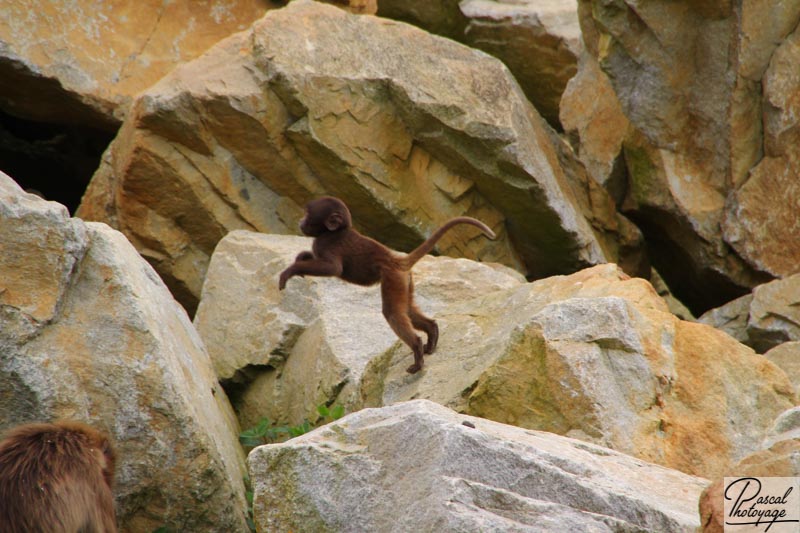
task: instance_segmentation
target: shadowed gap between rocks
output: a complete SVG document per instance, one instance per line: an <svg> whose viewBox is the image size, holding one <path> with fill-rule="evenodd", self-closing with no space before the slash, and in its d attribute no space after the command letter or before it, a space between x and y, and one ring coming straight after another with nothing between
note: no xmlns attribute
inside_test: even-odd
<svg viewBox="0 0 800 533"><path fill-rule="evenodd" d="M278 371L273 365L265 364L249 364L237 370L233 376L229 378L220 380L220 384L225 392L234 408L241 404L242 397L246 392L251 383L256 380L259 376L265 373Z"/></svg>
<svg viewBox="0 0 800 533"><path fill-rule="evenodd" d="M647 253L652 265L660 273L673 295L689 308L695 316L700 316L705 312L749 293L751 289L735 285L723 276L710 270L698 272L689 255L681 246L671 240L666 230L653 220L659 217L658 213L643 214L634 212L623 213L638 226L645 237ZM666 220L667 215L660 215Z"/></svg>
<svg viewBox="0 0 800 533"><path fill-rule="evenodd" d="M116 131L108 131L84 125L72 125L28 120L0 111L0 170L6 173L28 192L34 192L49 200L64 204L73 215L91 179L99 165L103 153L115 135Z"/></svg>

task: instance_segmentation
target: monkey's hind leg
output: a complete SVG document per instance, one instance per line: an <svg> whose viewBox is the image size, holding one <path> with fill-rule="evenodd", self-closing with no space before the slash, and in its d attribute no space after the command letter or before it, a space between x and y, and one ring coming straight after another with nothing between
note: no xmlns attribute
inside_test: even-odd
<svg viewBox="0 0 800 533"><path fill-rule="evenodd" d="M407 372L414 374L423 367L423 346L421 338L414 331L414 327L409 316L408 299L410 277L406 272L398 271L390 271L383 274L381 284L381 289L383 304L383 314L392 329L404 343L412 349L414 356L414 364L407 368Z"/></svg>
<svg viewBox="0 0 800 533"><path fill-rule="evenodd" d="M425 332L427 339L423 349L425 354L430 354L434 352L438 343L439 331L436 321L426 316L422 312L416 305L414 301L414 287L413 278L409 272L409 282L408 315L415 329Z"/></svg>

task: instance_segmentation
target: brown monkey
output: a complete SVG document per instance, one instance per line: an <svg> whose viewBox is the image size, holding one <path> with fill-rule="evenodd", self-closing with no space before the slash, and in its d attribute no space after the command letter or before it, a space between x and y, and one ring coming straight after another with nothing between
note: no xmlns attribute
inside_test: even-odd
<svg viewBox="0 0 800 533"><path fill-rule="evenodd" d="M96 533L117 533L112 491L115 465L115 453L109 439L102 433L82 423L71 421L62 421L51 424L26 424L11 430L0 444L0 531L7 533L87 532Z"/></svg>
<svg viewBox="0 0 800 533"><path fill-rule="evenodd" d="M361 234L353 228L350 212L341 200L331 197L322 197L307 204L305 215L300 224L300 229L305 235L314 237L312 251L301 252L292 264L280 274L279 289L283 289L292 276L335 276L352 283L367 286L380 282L382 299L383 314L394 332L414 351L414 363L406 370L410 373L417 373L423 367L423 353L429 354L435 350L439 335L437 322L421 313L414 301L411 267L431 250L448 229L458 224L469 224L480 228L487 237L494 239L496 234L483 223L471 217L457 217L448 221L434 232L427 240L407 255L399 255L380 243ZM413 329L424 331L427 337L425 346Z"/></svg>

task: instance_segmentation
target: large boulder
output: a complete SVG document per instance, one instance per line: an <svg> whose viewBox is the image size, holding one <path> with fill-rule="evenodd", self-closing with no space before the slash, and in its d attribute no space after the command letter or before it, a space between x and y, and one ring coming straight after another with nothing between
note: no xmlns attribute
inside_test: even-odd
<svg viewBox="0 0 800 533"><path fill-rule="evenodd" d="M577 0L448 0L432 2L428 0L382 0L377 8L379 15L404 21L418 26L432 33L445 36L486 52L500 59L511 71L527 96L544 118L554 127L559 129L559 101L567 83L576 71L577 58L582 48L577 12Z"/></svg>
<svg viewBox="0 0 800 533"><path fill-rule="evenodd" d="M96 174L78 213L83 217L107 222L125 233L141 253L151 261L181 302L194 311L213 247L231 229L252 229L273 233L294 233L305 202L325 192L346 199L358 228L398 250L410 250L447 218L465 213L483 220L499 234L497 241L464 237L466 230L456 229L441 242L440 253L501 262L536 278L608 261L621 262L633 274L642 270L640 234L630 222L616 213L613 202L536 112L502 63L487 55L404 24L373 17L352 15L322 3L299 0L268 14L247 31L224 40L199 59L181 66L137 98L132 110Z"/></svg>
<svg viewBox="0 0 800 533"><path fill-rule="evenodd" d="M121 121L133 96L156 82L178 64L196 57L222 38L247 27L270 7L278 6L267 0L244 0L197 2L190 0L99 3L85 0L70 2L50 2L46 0L5 3L0 31L0 109L13 115L43 122L57 122L107 127Z"/></svg>
<svg viewBox="0 0 800 533"><path fill-rule="evenodd" d="M563 277L554 277L451 306L441 311L440 352L427 360L427 367L420 379L407 379L401 366L408 353L402 348L372 362L363 379L365 405L384 405L414 398L427 398L464 412L510 424L558 433L586 440L685 472L709 477L757 448L772 418L794 404L794 389L783 372L750 349L711 327L677 319L646 281L628 278L612 265L602 265Z"/></svg>
<svg viewBox="0 0 800 533"><path fill-rule="evenodd" d="M510 531L650 531L693 532L698 525L696 500L708 481L647 463L600 447L546 433L529 431L459 414L430 402L418 400L380 409L367 409L286 443L256 448L249 456L250 475L254 485L254 518L259 531Z"/></svg>
<svg viewBox="0 0 800 533"><path fill-rule="evenodd" d="M528 428L545 430L585 440L689 473L711 477L758 447L771 420L794 403L794 389L784 373L752 350L711 327L677 319L647 281L629 278L614 265L601 265L572 274L529 283L505 269L471 261L430 257L414 268L415 292L422 310L440 322L438 351L426 357L422 372L410 376L405 370L412 360L411 350L396 338L382 316L379 287L358 287L333 278L292 278L284 291L277 291L277 276L301 250L309 249L310 239L235 232L221 242L214 256L195 323L233 396L243 426L253 425L262 417L294 424L314 418L316 405L340 403L350 411L366 406L377 407L422 397L462 412ZM229 335L231 321L236 322L236 335Z"/></svg>
<svg viewBox="0 0 800 533"><path fill-rule="evenodd" d="M614 0L579 0L584 42L608 75L632 127L623 147L632 185L623 210L635 220L649 239L653 262L678 297L697 314L737 297L764 281L796 273L800 251L800 234L795 223L799 189L796 183L798 154L796 96L800 83L796 67L800 54L797 25L800 20L800 2L733 3Z"/></svg>
<svg viewBox="0 0 800 533"><path fill-rule="evenodd" d="M7 176L0 172L0 429L33 420L79 419L110 432L118 446L116 497L120 531L151 531L161 526L188 531L241 531L245 530L244 457L237 441L237 422L224 391L220 388L201 341L188 318L149 265L137 253L123 235L102 224L70 218L65 207L25 193Z"/></svg>

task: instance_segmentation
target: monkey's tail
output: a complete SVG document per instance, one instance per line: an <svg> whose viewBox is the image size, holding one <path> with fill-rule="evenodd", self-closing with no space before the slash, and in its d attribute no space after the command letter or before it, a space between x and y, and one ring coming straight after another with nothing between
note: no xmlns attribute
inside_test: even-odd
<svg viewBox="0 0 800 533"><path fill-rule="evenodd" d="M415 249L401 259L401 263L404 270L410 270L414 264L433 249L436 244L449 229L459 224L468 224L479 228L489 238L493 240L497 237L494 232L484 223L474 218L464 216L450 219L440 227L425 241Z"/></svg>

